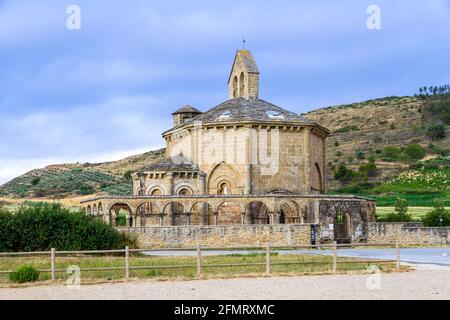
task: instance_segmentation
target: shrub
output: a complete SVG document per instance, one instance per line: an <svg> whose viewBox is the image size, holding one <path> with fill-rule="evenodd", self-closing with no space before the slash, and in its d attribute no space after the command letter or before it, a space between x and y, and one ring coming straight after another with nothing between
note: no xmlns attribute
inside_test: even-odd
<svg viewBox="0 0 450 320"><path fill-rule="evenodd" d="M352 156L349 156L347 159L348 163L352 163L354 159Z"/></svg>
<svg viewBox="0 0 450 320"><path fill-rule="evenodd" d="M361 165L359 168L359 172L364 172L370 177L374 177L376 176L378 172L377 167L374 162L369 162L369 163Z"/></svg>
<svg viewBox="0 0 450 320"><path fill-rule="evenodd" d="M355 151L355 153L358 160L362 160L365 159L365 154L363 150L359 149Z"/></svg>
<svg viewBox="0 0 450 320"><path fill-rule="evenodd" d="M81 195L86 195L93 194L95 191L93 187L89 185L82 185L79 189L78 194Z"/></svg>
<svg viewBox="0 0 450 320"><path fill-rule="evenodd" d="M37 186L35 185L39 184L40 180L40 177L33 177L31 181L31 183L33 186Z"/></svg>
<svg viewBox="0 0 450 320"><path fill-rule="evenodd" d="M337 151L336 154L337 158L338 157L342 156L342 152L341 151Z"/></svg>
<svg viewBox="0 0 450 320"><path fill-rule="evenodd" d="M412 170L418 170L423 168L424 167L423 163L419 162L413 162L409 164L409 169Z"/></svg>
<svg viewBox="0 0 450 320"><path fill-rule="evenodd" d="M13 251L14 245L13 237L11 237L14 231L13 218L12 214L4 209L0 207L0 251Z"/></svg>
<svg viewBox="0 0 450 320"><path fill-rule="evenodd" d="M417 144L409 144L404 151L404 154L411 160L417 160L422 159L425 155L426 154L425 150L421 145Z"/></svg>
<svg viewBox="0 0 450 320"><path fill-rule="evenodd" d="M39 276L39 271L34 267L30 265L23 265L15 271L10 273L9 277L10 281L20 283L33 282L38 280Z"/></svg>
<svg viewBox="0 0 450 320"><path fill-rule="evenodd" d="M390 129L393 130L397 129L396 128L396 127L395 123L391 123L390 125Z"/></svg>
<svg viewBox="0 0 450 320"><path fill-rule="evenodd" d="M433 210L429 212L422 218L422 222L423 222L425 226L431 227L444 226L450 226L450 212L444 208L444 205L442 200L438 199L434 199L434 210ZM442 220L442 225L441 222L441 218Z"/></svg>
<svg viewBox="0 0 450 320"><path fill-rule="evenodd" d="M334 145L337 147L340 145L338 141L335 141Z"/></svg>
<svg viewBox="0 0 450 320"><path fill-rule="evenodd" d="M130 181L132 180L132 173L135 171L131 170L127 170L124 174L123 176L125 180Z"/></svg>
<svg viewBox="0 0 450 320"><path fill-rule="evenodd" d="M382 154L382 156L383 160L388 161L394 161L399 159L401 152L401 151L398 147L394 146L387 146L385 147L384 147L381 154Z"/></svg>
<svg viewBox="0 0 450 320"><path fill-rule="evenodd" d="M433 140L439 140L445 138L446 134L446 130L445 125L441 124L435 124L433 125L432 125L427 128L427 136Z"/></svg>
<svg viewBox="0 0 450 320"><path fill-rule="evenodd" d="M333 177L337 180L341 181L342 182L347 182L351 180L353 176L353 171L348 169L347 168L343 162L340 162L333 174Z"/></svg>
<svg viewBox="0 0 450 320"><path fill-rule="evenodd" d="M408 214L390 213L388 213L385 217L377 218L378 222L409 222L413 221L412 216Z"/></svg>
<svg viewBox="0 0 450 320"><path fill-rule="evenodd" d="M60 250L103 250L124 248L127 245L134 247L136 246L136 239L130 236L126 235L120 233L111 226L81 212L74 212L64 208L58 204L41 203L34 206L22 206L13 214L6 214L0 221L0 228L6 229L9 233L7 238L0 235L0 251L47 251L53 248Z"/></svg>

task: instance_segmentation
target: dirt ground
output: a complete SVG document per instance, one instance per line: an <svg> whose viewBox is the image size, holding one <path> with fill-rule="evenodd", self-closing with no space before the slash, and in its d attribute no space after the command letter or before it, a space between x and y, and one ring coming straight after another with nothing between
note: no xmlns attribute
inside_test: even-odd
<svg viewBox="0 0 450 320"><path fill-rule="evenodd" d="M280 299L304 300L331 299L450 299L450 268L440 267L422 268L408 272L396 273L340 275L330 275L229 279L182 281L142 281L123 283L91 285L76 287L69 287L65 285L40 286L0 289L0 299L31 299L35 300L44 299L114 300L119 299L141 300L188 299L199 300L206 299L219 300L228 299L232 300L247 299L275 300Z"/></svg>

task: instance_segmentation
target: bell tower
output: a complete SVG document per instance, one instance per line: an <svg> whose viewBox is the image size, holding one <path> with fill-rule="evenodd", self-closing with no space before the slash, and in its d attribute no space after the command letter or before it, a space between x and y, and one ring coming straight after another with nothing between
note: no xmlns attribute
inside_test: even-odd
<svg viewBox="0 0 450 320"><path fill-rule="evenodd" d="M238 50L236 54L228 82L229 99L241 98L250 99L259 99L259 71L256 63L250 51L248 50Z"/></svg>

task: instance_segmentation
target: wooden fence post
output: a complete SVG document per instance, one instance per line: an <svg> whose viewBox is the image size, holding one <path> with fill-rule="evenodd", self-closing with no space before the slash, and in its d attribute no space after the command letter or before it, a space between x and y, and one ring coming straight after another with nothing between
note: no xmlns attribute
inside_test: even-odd
<svg viewBox="0 0 450 320"><path fill-rule="evenodd" d="M266 249L266 273L269 274L271 273L271 269L270 256L270 244L271 243L267 242Z"/></svg>
<svg viewBox="0 0 450 320"><path fill-rule="evenodd" d="M125 277L128 281L129 277L129 266L130 268L129 263L129 246L126 246L125 249Z"/></svg>
<svg viewBox="0 0 450 320"><path fill-rule="evenodd" d="M56 280L56 273L55 256L55 248L51 248L51 280L54 281Z"/></svg>
<svg viewBox="0 0 450 320"><path fill-rule="evenodd" d="M398 239L396 242L396 271L399 271L400 269L400 247Z"/></svg>
<svg viewBox="0 0 450 320"><path fill-rule="evenodd" d="M336 273L337 271L337 243L335 240L333 243L333 273Z"/></svg>
<svg viewBox="0 0 450 320"><path fill-rule="evenodd" d="M197 271L198 277L202 277L203 273L202 258L200 243L198 243L197 246Z"/></svg>

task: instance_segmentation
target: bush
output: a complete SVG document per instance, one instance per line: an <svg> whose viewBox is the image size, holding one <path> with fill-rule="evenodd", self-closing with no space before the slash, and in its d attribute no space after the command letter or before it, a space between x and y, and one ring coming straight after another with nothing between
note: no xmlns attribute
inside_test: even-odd
<svg viewBox="0 0 450 320"><path fill-rule="evenodd" d="M390 213L384 217L378 218L377 221L380 222L409 222L413 221L412 216L408 214Z"/></svg>
<svg viewBox="0 0 450 320"><path fill-rule="evenodd" d="M97 250L120 249L128 245L132 247L136 246L136 239L128 235L121 234L111 226L81 212L74 212L64 208L57 204L40 203L34 206L22 206L13 214L6 214L0 215L0 230L7 230L7 238L2 231L0 235L0 251L48 251L52 248L59 250Z"/></svg>
<svg viewBox="0 0 450 320"><path fill-rule="evenodd" d="M337 180L338 180L342 182L347 182L351 180L353 176L353 171L348 169L347 168L343 162L340 162L333 174L333 177Z"/></svg>
<svg viewBox="0 0 450 320"><path fill-rule="evenodd" d="M381 154L382 154L382 156L383 160L388 161L394 161L399 159L401 152L401 151L398 147L394 146L387 146L385 147L384 147Z"/></svg>
<svg viewBox="0 0 450 320"><path fill-rule="evenodd" d="M370 177L374 177L376 176L378 172L377 167L374 162L369 162L366 164L364 164L359 167L359 172L364 172Z"/></svg>
<svg viewBox="0 0 450 320"><path fill-rule="evenodd" d="M417 144L409 144L404 151L404 154L411 160L417 160L422 159L425 155L426 154L425 150L421 145Z"/></svg>
<svg viewBox="0 0 450 320"><path fill-rule="evenodd" d="M24 265L9 275L10 281L20 283L33 282L38 280L39 276L39 271L34 267L30 265Z"/></svg>
<svg viewBox="0 0 450 320"><path fill-rule="evenodd" d="M123 176L125 180L130 181L132 180L132 173L135 171L131 170L129 170L125 172Z"/></svg>
<svg viewBox="0 0 450 320"><path fill-rule="evenodd" d="M363 150L359 149L355 151L355 153L358 160L362 160L365 159L365 154Z"/></svg>
<svg viewBox="0 0 450 320"><path fill-rule="evenodd" d="M431 227L446 226L450 226L450 212L444 208L444 204L442 200L438 199L434 199L434 208L435 209L430 212L429 212L422 218L422 222L423 222L425 226ZM441 222L441 218L442 220L442 225Z"/></svg>
<svg viewBox="0 0 450 320"><path fill-rule="evenodd" d="M433 125L432 125L427 128L427 136L433 140L439 140L445 138L446 134L446 130L445 125L441 124L435 124Z"/></svg>
<svg viewBox="0 0 450 320"><path fill-rule="evenodd" d="M33 186L37 186L35 185L39 184L40 180L40 177L33 177L31 181L31 183Z"/></svg>

